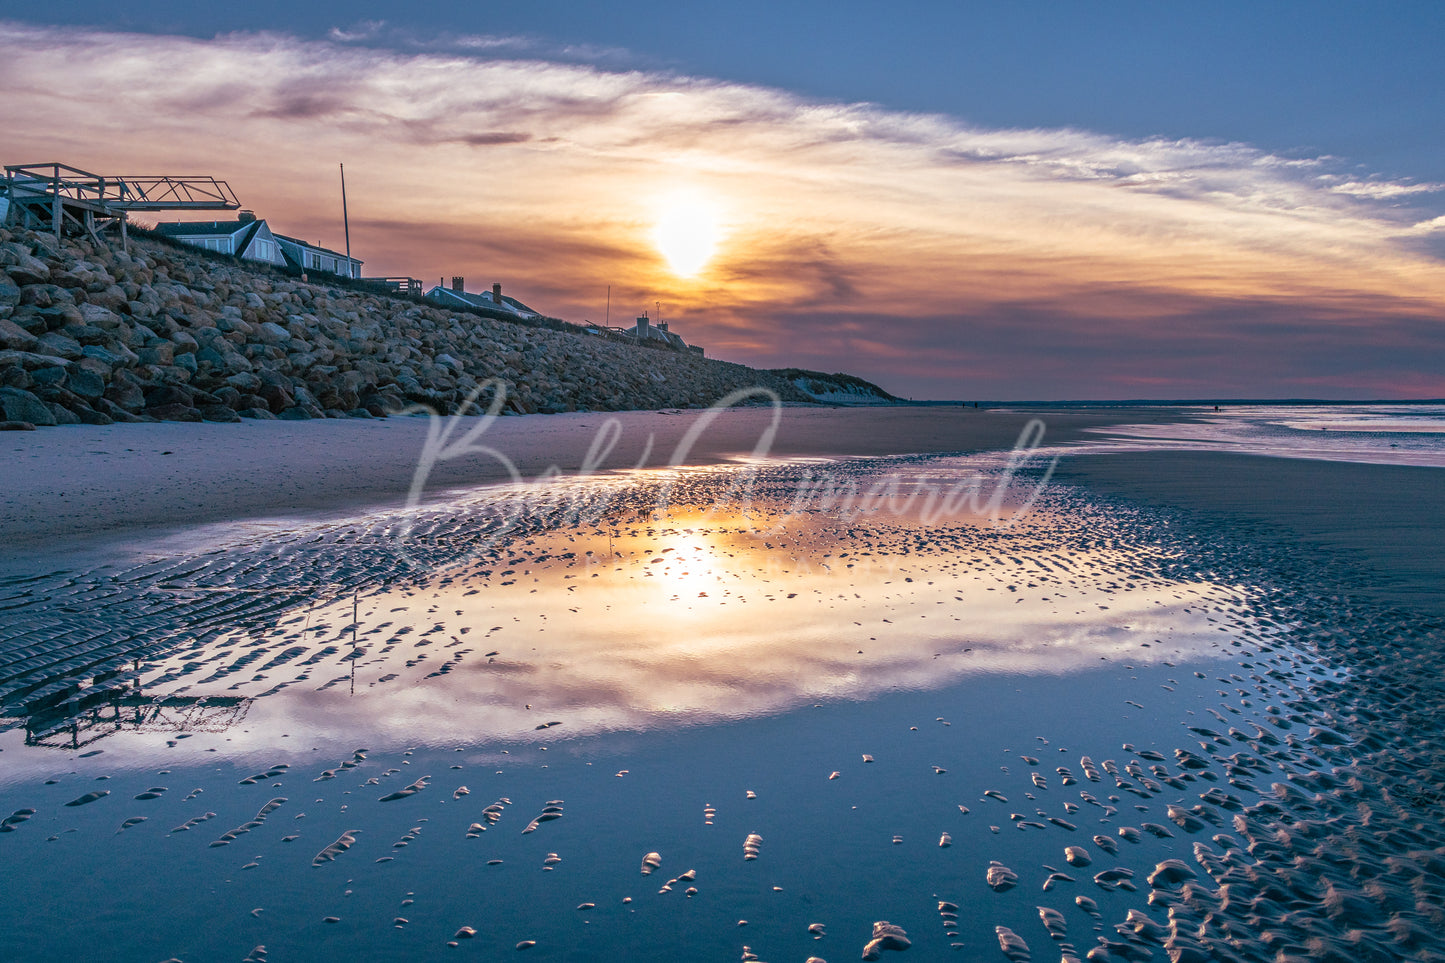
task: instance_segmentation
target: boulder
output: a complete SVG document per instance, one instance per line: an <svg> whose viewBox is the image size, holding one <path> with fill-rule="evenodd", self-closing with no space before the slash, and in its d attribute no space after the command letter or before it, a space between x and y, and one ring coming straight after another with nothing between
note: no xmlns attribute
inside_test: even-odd
<svg viewBox="0 0 1445 963"><path fill-rule="evenodd" d="M14 242L0 243L0 265L14 284L22 286L49 282L51 274L49 267L42 261L34 257Z"/></svg>
<svg viewBox="0 0 1445 963"><path fill-rule="evenodd" d="M139 412L145 405L145 398L142 386L127 370L117 371L103 396L125 411L133 413ZM114 412L107 411L114 418Z"/></svg>
<svg viewBox="0 0 1445 963"><path fill-rule="evenodd" d="M93 402L93 409L99 413L102 413L116 422L129 423L141 420L136 415L117 405L108 399L103 397Z"/></svg>
<svg viewBox="0 0 1445 963"><path fill-rule="evenodd" d="M113 341L104 346L84 346L83 351L84 356L101 362L112 368L123 366L131 366L140 362L138 356L128 348L118 342Z"/></svg>
<svg viewBox="0 0 1445 963"><path fill-rule="evenodd" d="M83 357L83 349L79 342L57 331L49 331L39 337L37 350L43 353L70 360L74 360Z"/></svg>
<svg viewBox="0 0 1445 963"><path fill-rule="evenodd" d="M7 319L0 319L0 349L24 351L35 351L39 341L36 336L12 321Z"/></svg>
<svg viewBox="0 0 1445 963"><path fill-rule="evenodd" d="M200 412L196 409L187 405L175 403L151 406L144 409L142 414L156 420L165 421L198 422L203 420Z"/></svg>
<svg viewBox="0 0 1445 963"><path fill-rule="evenodd" d="M145 405L147 409L175 405L186 407L192 407L195 400L195 392L183 385L171 384L164 384L151 388L145 392Z"/></svg>
<svg viewBox="0 0 1445 963"><path fill-rule="evenodd" d="M35 369L30 373L33 385L39 389L64 387L67 379L67 370L65 366L59 365L51 365Z"/></svg>
<svg viewBox="0 0 1445 963"><path fill-rule="evenodd" d="M115 312L106 307L90 302L78 306L81 315L83 324L109 331L113 330L124 323L121 317Z"/></svg>
<svg viewBox="0 0 1445 963"><path fill-rule="evenodd" d="M89 369L79 364L71 365L68 372L65 386L77 395L87 400L99 398L104 393L105 383L101 376Z"/></svg>
<svg viewBox="0 0 1445 963"><path fill-rule="evenodd" d="M37 426L53 426L58 423L51 409L35 395L28 391L10 387L0 387L0 410L3 410L4 419L8 421L28 422Z"/></svg>
<svg viewBox="0 0 1445 963"><path fill-rule="evenodd" d="M84 408L76 411L77 416L83 424L100 426L112 424L114 420L104 413L90 408Z"/></svg>
<svg viewBox="0 0 1445 963"><path fill-rule="evenodd" d="M143 347L136 352L140 359L140 363L161 366L171 365L175 356L175 345L168 341L163 341L156 344Z"/></svg>
<svg viewBox="0 0 1445 963"><path fill-rule="evenodd" d="M202 419L209 422L228 423L240 422L241 418L236 411L224 404L206 404L199 409Z"/></svg>
<svg viewBox="0 0 1445 963"><path fill-rule="evenodd" d="M280 385L272 383L262 385L257 393L264 399L269 410L278 415L296 405L296 401L288 390Z"/></svg>

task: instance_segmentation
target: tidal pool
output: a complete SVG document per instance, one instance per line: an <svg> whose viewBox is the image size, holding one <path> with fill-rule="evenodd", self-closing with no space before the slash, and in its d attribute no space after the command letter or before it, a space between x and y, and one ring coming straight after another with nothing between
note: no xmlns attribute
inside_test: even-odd
<svg viewBox="0 0 1445 963"><path fill-rule="evenodd" d="M1349 675L1313 651L1277 588L1188 553L1165 519L1094 504L1080 492L1016 490L991 511L918 512L797 494L817 463L679 473L640 473L557 488L568 510L538 512L535 494L503 489L466 493L418 513L229 531L225 545L7 580L0 666L6 729L0 736L7 897L24 912L0 937L0 957L145 959L373 959L523 952L543 959L849 959L863 951L880 921L901 928L919 956L1000 957L1012 939L1080 956L1161 945L1172 893L1208 872L1196 844L1232 827L1288 772L1314 773L1345 740L1313 699ZM877 460L826 466L862 489L890 477L898 509L925 479L961 478L979 466L957 459ZM1256 862L1214 836L1222 875ZM724 499L743 471L755 481L745 504Z"/></svg>

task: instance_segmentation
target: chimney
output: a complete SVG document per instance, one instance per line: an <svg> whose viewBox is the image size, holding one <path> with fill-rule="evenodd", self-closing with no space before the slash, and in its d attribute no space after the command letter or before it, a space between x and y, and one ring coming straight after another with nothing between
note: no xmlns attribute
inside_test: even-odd
<svg viewBox="0 0 1445 963"><path fill-rule="evenodd" d="M460 293L464 293L464 277L453 276L451 280L451 289L453 292Z"/></svg>
<svg viewBox="0 0 1445 963"><path fill-rule="evenodd" d="M649 335L650 321L645 312L641 317L637 318L636 332L639 340L646 340Z"/></svg>
<svg viewBox="0 0 1445 963"><path fill-rule="evenodd" d="M252 210L240 210L237 215L238 223L251 223L257 220L256 216Z"/></svg>
<svg viewBox="0 0 1445 963"><path fill-rule="evenodd" d="M503 304L502 297L502 286L499 282L492 285L492 293L494 302L499 305Z"/></svg>
<svg viewBox="0 0 1445 963"><path fill-rule="evenodd" d="M663 332L668 332L668 322L664 321L659 321L657 325L658 329Z"/></svg>

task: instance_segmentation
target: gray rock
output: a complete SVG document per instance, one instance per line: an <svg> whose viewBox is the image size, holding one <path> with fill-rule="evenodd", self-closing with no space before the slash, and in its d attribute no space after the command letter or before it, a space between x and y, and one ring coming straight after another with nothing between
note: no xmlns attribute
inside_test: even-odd
<svg viewBox="0 0 1445 963"><path fill-rule="evenodd" d="M34 351L39 343L37 337L9 319L0 319L0 347L7 350Z"/></svg>
<svg viewBox="0 0 1445 963"><path fill-rule="evenodd" d="M127 370L117 371L103 396L120 408L131 413L139 412L145 405L144 392L139 382ZM107 410L108 414L115 418L115 413Z"/></svg>
<svg viewBox="0 0 1445 963"><path fill-rule="evenodd" d="M262 323L254 334L265 344L283 345L292 339L290 332L285 328L274 322L269 321Z"/></svg>
<svg viewBox="0 0 1445 963"><path fill-rule="evenodd" d="M84 408L76 411L76 414L83 424L100 426L112 424L115 421L111 417L104 413L90 408Z"/></svg>
<svg viewBox="0 0 1445 963"><path fill-rule="evenodd" d="M105 346L90 345L83 348L83 356L102 362L112 368L133 365L139 363L139 357L123 345L117 342L111 342Z"/></svg>
<svg viewBox="0 0 1445 963"><path fill-rule="evenodd" d="M79 342L57 331L50 331L38 338L39 345L38 350L46 354L52 355L69 360L74 360L83 357L83 349Z"/></svg>
<svg viewBox="0 0 1445 963"><path fill-rule="evenodd" d="M107 308L97 304L88 302L79 306L79 310L84 324L108 331L112 331L124 322L118 314Z"/></svg>
<svg viewBox="0 0 1445 963"><path fill-rule="evenodd" d="M171 343L166 341L141 348L137 353L140 363L161 366L171 365L175 356L175 346Z"/></svg>
<svg viewBox="0 0 1445 963"><path fill-rule="evenodd" d="M183 385L169 384L164 384L151 388L145 392L145 404L147 409L151 408L174 405L180 405L186 407L193 407L195 399L195 392Z"/></svg>
<svg viewBox="0 0 1445 963"><path fill-rule="evenodd" d="M10 387L2 387L0 391L0 407L3 411L5 420L12 421L28 422L37 426L53 426L57 424L55 416L51 409L35 395L30 392Z"/></svg>
<svg viewBox="0 0 1445 963"><path fill-rule="evenodd" d="M256 393L262 384L261 379L252 372L243 372L228 376L224 381L229 385L244 393Z"/></svg>
<svg viewBox="0 0 1445 963"><path fill-rule="evenodd" d="M229 423L239 422L241 419L238 413L231 408L223 404L206 404L199 409L202 419L208 422Z"/></svg>
<svg viewBox="0 0 1445 963"><path fill-rule="evenodd" d="M49 282L51 272L46 264L28 253L12 242L8 242L0 246L0 265L9 276L13 283L21 286Z"/></svg>
<svg viewBox="0 0 1445 963"><path fill-rule="evenodd" d="M82 346L95 345L102 345L111 340L111 335L105 330L98 327L84 324L67 325L59 333L74 340Z"/></svg>
<svg viewBox="0 0 1445 963"><path fill-rule="evenodd" d="M33 382L28 372L20 364L0 364L0 386L7 386L27 390L32 387Z"/></svg>
<svg viewBox="0 0 1445 963"><path fill-rule="evenodd" d="M276 417L281 420L309 420L313 417L305 406L295 405L277 413Z"/></svg>
<svg viewBox="0 0 1445 963"><path fill-rule="evenodd" d="M163 421L199 422L203 420L200 412L193 407L177 403L146 407L142 414L153 419Z"/></svg>
<svg viewBox="0 0 1445 963"><path fill-rule="evenodd" d="M36 425L30 422L5 420L7 421L0 421L0 431L31 431L36 430Z"/></svg>
<svg viewBox="0 0 1445 963"><path fill-rule="evenodd" d="M277 416L264 407L248 407L238 410L237 414L243 418L261 420L276 420Z"/></svg>
<svg viewBox="0 0 1445 963"><path fill-rule="evenodd" d="M77 415L64 405L58 402L49 402L45 404L51 410L51 414L55 416L55 425L76 425L81 424L81 416Z"/></svg>
<svg viewBox="0 0 1445 963"><path fill-rule="evenodd" d="M35 369L31 373L32 383L38 388L59 388L65 386L67 378L67 370L65 366L57 365L53 365Z"/></svg>
<svg viewBox="0 0 1445 963"><path fill-rule="evenodd" d="M87 399L93 399L101 397L105 389L105 383L101 376L91 370L77 364L70 367L66 381L66 387L80 397Z"/></svg>

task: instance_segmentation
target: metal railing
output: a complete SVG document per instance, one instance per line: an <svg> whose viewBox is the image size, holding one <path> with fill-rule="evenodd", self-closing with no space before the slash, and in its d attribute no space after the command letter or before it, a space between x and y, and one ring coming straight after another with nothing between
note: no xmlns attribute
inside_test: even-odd
<svg viewBox="0 0 1445 963"><path fill-rule="evenodd" d="M5 189L13 203L56 198L101 212L179 209L214 210L235 210L241 205L227 183L207 175L100 175L55 162L38 164L6 165Z"/></svg>

